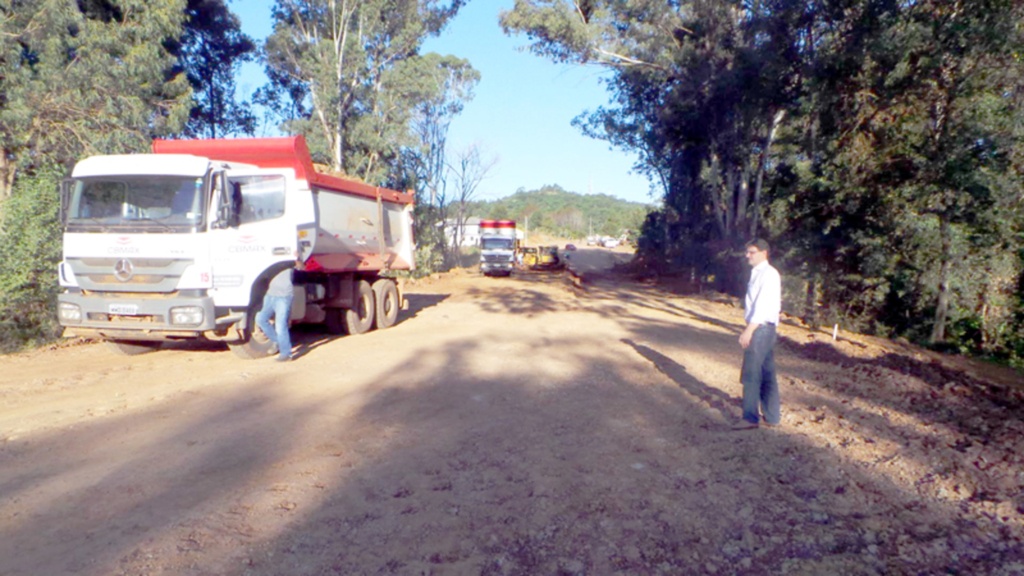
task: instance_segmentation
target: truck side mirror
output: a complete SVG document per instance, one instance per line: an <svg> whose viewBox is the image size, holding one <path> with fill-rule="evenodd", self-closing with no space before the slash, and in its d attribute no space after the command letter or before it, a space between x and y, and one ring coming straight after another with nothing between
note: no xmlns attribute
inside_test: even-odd
<svg viewBox="0 0 1024 576"><path fill-rule="evenodd" d="M229 196L228 215L227 220L229 227L235 228L239 226L241 222L242 199L241 182L231 182Z"/></svg>
<svg viewBox="0 0 1024 576"><path fill-rule="evenodd" d="M217 199L216 220L213 224L213 228L220 229L237 227L240 223L241 204L242 204L241 184L237 182L231 182L229 187L223 174L216 175L215 194Z"/></svg>
<svg viewBox="0 0 1024 576"><path fill-rule="evenodd" d="M68 218L68 211L71 207L72 193L74 184L74 180L70 179L65 179L61 182L60 195L60 217L62 225L66 225Z"/></svg>

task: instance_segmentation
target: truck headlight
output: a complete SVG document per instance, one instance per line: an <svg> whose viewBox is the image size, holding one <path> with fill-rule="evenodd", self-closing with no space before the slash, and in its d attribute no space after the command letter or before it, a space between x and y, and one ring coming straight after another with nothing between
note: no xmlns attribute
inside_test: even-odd
<svg viewBox="0 0 1024 576"><path fill-rule="evenodd" d="M197 306L174 307L170 311L171 324L176 325L198 325L202 323L204 319L204 311L202 307Z"/></svg>
<svg viewBox="0 0 1024 576"><path fill-rule="evenodd" d="M60 322L69 323L76 323L81 322L82 318L81 307L73 303L61 302L58 309Z"/></svg>

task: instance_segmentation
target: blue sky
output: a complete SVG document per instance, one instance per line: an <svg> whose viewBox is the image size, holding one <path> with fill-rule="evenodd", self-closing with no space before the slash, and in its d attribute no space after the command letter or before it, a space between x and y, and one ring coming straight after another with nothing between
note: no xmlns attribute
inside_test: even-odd
<svg viewBox="0 0 1024 576"><path fill-rule="evenodd" d="M424 51L455 55L469 60L482 76L473 99L453 122L449 134L449 149L458 149L475 142L498 161L480 188L480 199L494 199L509 195L521 188L532 190L547 184L558 184L568 191L603 193L636 202L653 202L646 179L630 172L636 155L610 149L604 142L585 137L569 124L575 116L607 103L608 96L600 82L601 70L594 67L560 66L517 49L526 44L525 38L512 38L503 34L497 22L499 11L512 8L513 0L470 0L441 36L426 43ZM262 41L271 31L270 7L273 0L234 0L230 5L242 20L243 30L255 40ZM265 81L258 65L246 65L238 86L240 95L249 95Z"/></svg>

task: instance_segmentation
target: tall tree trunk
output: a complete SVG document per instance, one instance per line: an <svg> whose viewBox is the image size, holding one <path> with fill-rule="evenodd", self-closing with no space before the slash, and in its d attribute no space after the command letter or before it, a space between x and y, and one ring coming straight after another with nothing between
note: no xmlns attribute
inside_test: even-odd
<svg viewBox="0 0 1024 576"><path fill-rule="evenodd" d="M749 160L745 162L739 181L736 201L734 226L730 232L730 236L739 240L744 240L743 235L750 198L750 184L751 176L750 163Z"/></svg>
<svg viewBox="0 0 1024 576"><path fill-rule="evenodd" d="M757 237L760 210L760 200L764 173L771 146L775 138L778 129L785 115L785 110L780 110L775 113L770 129L769 133L762 147L759 158L754 191L753 210L751 225L749 234L749 238L753 239Z"/></svg>
<svg viewBox="0 0 1024 576"><path fill-rule="evenodd" d="M985 276L986 280L979 293L979 308L978 313L980 317L980 346L982 350L988 352L990 347L989 328L990 330L989 315L989 293L994 287L995 282L993 278L993 273L991 264L985 266Z"/></svg>
<svg viewBox="0 0 1024 576"><path fill-rule="evenodd" d="M341 2L340 8L332 1L331 12L333 20L332 25L334 32L334 48L336 61L335 74L335 79L338 91L338 99L336 110L338 116L336 127L329 139L332 144L332 161L334 170L344 171L344 152L345 114L351 93L345 89L346 80L344 70L350 21L354 17L360 18L357 33L357 38L362 38L362 14L356 15L356 9L346 0Z"/></svg>
<svg viewBox="0 0 1024 576"><path fill-rule="evenodd" d="M939 292L930 343L936 344L945 340L945 329L947 320L950 298L949 278L952 266L951 242L948 218L946 214L939 214L940 222L941 252L941 259L939 285Z"/></svg>
<svg viewBox="0 0 1024 576"><path fill-rule="evenodd" d="M712 203L718 229L721 237L723 238L727 237L728 231L725 212L727 205L722 198L717 197L721 190L720 183L713 192L715 197ZM710 174L720 175L720 162L717 154L712 153L711 159Z"/></svg>
<svg viewBox="0 0 1024 576"><path fill-rule="evenodd" d="M732 236L735 217L735 191L737 184L736 166L730 165L726 167L724 203L725 207L725 219L726 239Z"/></svg>
<svg viewBox="0 0 1024 576"><path fill-rule="evenodd" d="M816 275L812 275L808 278L805 298L803 320L804 324L813 330L818 325L817 312L817 291L818 287Z"/></svg>
<svg viewBox="0 0 1024 576"><path fill-rule="evenodd" d="M343 156L343 146L345 125L344 114L344 98L339 98L339 103L337 107L337 112L338 116L337 125L333 135L332 164L333 169L339 171L344 171Z"/></svg>
<svg viewBox="0 0 1024 576"><path fill-rule="evenodd" d="M12 194L14 182L17 170L13 160L11 156L7 150L0 148L0 200L7 198Z"/></svg>

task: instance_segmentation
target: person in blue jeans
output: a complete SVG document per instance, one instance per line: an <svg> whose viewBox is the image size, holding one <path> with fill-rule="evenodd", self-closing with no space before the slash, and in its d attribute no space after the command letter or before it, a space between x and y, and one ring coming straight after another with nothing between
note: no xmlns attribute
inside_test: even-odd
<svg viewBox="0 0 1024 576"><path fill-rule="evenodd" d="M753 429L759 426L762 415L766 426L777 426L781 421L779 393L774 363L774 348L777 338L776 332L781 310L781 275L768 261L769 245L764 239L756 239L746 245L745 257L752 269L745 299L745 318L746 326L738 340L745 353L740 378L743 388L743 417L733 428L738 429Z"/></svg>
<svg viewBox="0 0 1024 576"><path fill-rule="evenodd" d="M262 308L256 317L257 325L274 345L278 354L277 361L284 362L292 360L292 347L289 328L290 313L293 297L293 272L295 268L287 268L273 277L264 298ZM301 268L301 261L296 260L296 268ZM274 324L269 323L272 315L274 319Z"/></svg>

